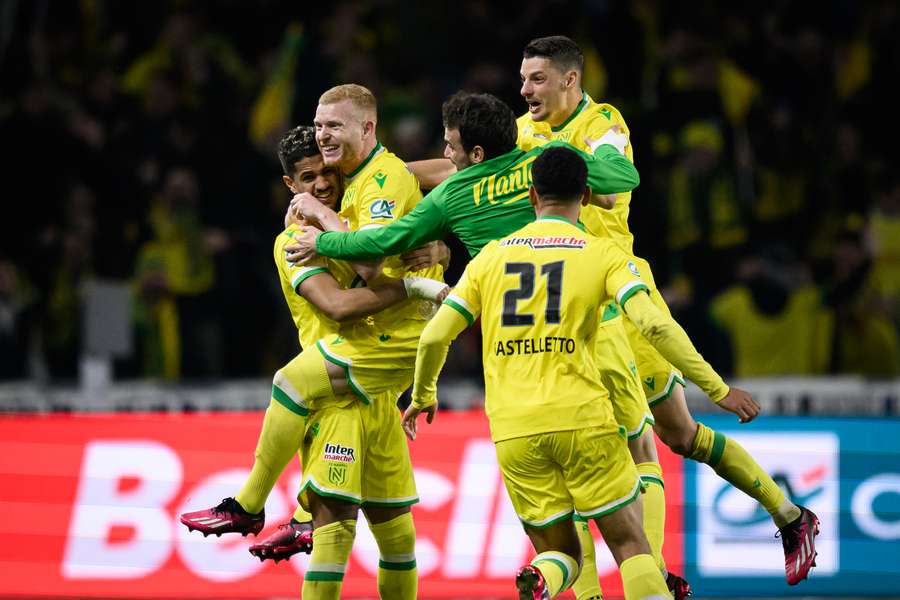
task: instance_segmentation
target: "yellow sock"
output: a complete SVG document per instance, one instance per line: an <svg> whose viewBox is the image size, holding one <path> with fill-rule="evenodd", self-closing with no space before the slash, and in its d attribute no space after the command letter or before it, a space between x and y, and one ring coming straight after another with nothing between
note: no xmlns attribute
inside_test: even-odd
<svg viewBox="0 0 900 600"><path fill-rule="evenodd" d="M298 522L303 523L312 521L312 515L308 512L298 505L298 506L294 513L292 518Z"/></svg>
<svg viewBox="0 0 900 600"><path fill-rule="evenodd" d="M572 586L577 600L602 600L602 592L596 567L595 544L587 521L577 516L573 518L574 524L582 550L582 565L580 573Z"/></svg>
<svg viewBox="0 0 900 600"><path fill-rule="evenodd" d="M691 458L710 465L720 477L760 503L770 514L778 527L782 527L800 516L800 509L786 498L783 492L775 482L737 442L709 428L699 423Z"/></svg>
<svg viewBox="0 0 900 600"><path fill-rule="evenodd" d="M343 577L355 536L356 520L343 520L319 527L313 532L313 549L302 587L301 597L307 600L339 600Z"/></svg>
<svg viewBox="0 0 900 600"><path fill-rule="evenodd" d="M664 485L661 466L658 462L645 462L636 465L644 486L643 503L643 528L651 549L651 553L661 571L665 572L665 563L662 553L666 512Z"/></svg>
<svg viewBox="0 0 900 600"><path fill-rule="evenodd" d="M378 576L378 588L380 598L402 600L414 600L417 596L417 570L415 554L415 529L411 513L406 513L388 521L377 524L370 524L370 528L378 545L380 553Z"/></svg>
<svg viewBox="0 0 900 600"><path fill-rule="evenodd" d="M623 584L625 600L663 600L672 598L665 581L652 556L648 554L639 554L624 560L619 566Z"/></svg>
<svg viewBox="0 0 900 600"><path fill-rule="evenodd" d="M305 417L287 408L273 397L264 417L263 425L255 452L255 461L249 476L235 498L246 511L252 514L258 514L263 508L266 500L281 473L302 444L305 427Z"/></svg>
<svg viewBox="0 0 900 600"><path fill-rule="evenodd" d="M578 563L576 559L561 552L553 551L548 551L539 554L531 561L531 565L538 568L543 576L550 594L551 598L570 588L579 575Z"/></svg>

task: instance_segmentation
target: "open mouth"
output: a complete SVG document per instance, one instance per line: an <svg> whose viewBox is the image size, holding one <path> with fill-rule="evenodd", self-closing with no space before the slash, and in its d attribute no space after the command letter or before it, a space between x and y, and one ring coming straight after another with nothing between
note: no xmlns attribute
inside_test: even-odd
<svg viewBox="0 0 900 600"><path fill-rule="evenodd" d="M542 103L538 101L534 100L527 100L528 107L529 113L535 113L539 111L542 105Z"/></svg>
<svg viewBox="0 0 900 600"><path fill-rule="evenodd" d="M340 147L337 145L324 145L319 148L324 156L334 156L339 154Z"/></svg>

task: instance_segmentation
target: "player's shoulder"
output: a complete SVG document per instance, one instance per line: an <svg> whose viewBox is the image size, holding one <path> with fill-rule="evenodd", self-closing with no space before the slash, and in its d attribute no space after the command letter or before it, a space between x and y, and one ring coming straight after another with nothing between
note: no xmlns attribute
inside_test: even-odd
<svg viewBox="0 0 900 600"><path fill-rule="evenodd" d="M625 120L620 111L612 104L605 102L592 102L587 108L587 114L591 121L610 124L624 124Z"/></svg>
<svg viewBox="0 0 900 600"><path fill-rule="evenodd" d="M420 194L418 181L408 168L405 162L395 155L385 150L375 158L371 167L361 174L363 180L359 182L361 193L365 196L373 196L388 195L395 196L399 194L416 195Z"/></svg>
<svg viewBox="0 0 900 600"><path fill-rule="evenodd" d="M529 113L527 112L520 116L516 120L516 124L520 132L527 126L532 124L533 122Z"/></svg>
<svg viewBox="0 0 900 600"><path fill-rule="evenodd" d="M294 237L300 230L299 226L292 224L275 236L273 245L276 250L281 249L288 245L292 242Z"/></svg>

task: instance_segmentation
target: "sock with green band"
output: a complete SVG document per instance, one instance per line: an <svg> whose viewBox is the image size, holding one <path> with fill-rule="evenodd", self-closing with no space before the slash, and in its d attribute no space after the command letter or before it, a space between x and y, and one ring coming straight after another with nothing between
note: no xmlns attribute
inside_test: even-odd
<svg viewBox="0 0 900 600"><path fill-rule="evenodd" d="M624 560L619 566L621 576L623 584L625 600L642 600L646 599L661 600L671 597L664 579L653 557L648 554L639 554Z"/></svg>
<svg viewBox="0 0 900 600"><path fill-rule="evenodd" d="M658 462L646 462L636 464L644 488L643 501L643 528L651 549L651 553L661 571L665 571L665 562L662 555L666 512L664 485L661 466Z"/></svg>
<svg viewBox="0 0 900 600"><path fill-rule="evenodd" d="M378 588L380 597L401 600L414 600L417 596L417 585L418 581L415 554L415 530L412 514L408 512L383 523L369 525L379 548L380 556L378 575Z"/></svg>
<svg viewBox="0 0 900 600"><path fill-rule="evenodd" d="M588 522L577 517L573 517L575 527L582 550L582 565L580 573L573 585L572 589L577 600L593 600L603 598L596 566L595 546Z"/></svg>
<svg viewBox="0 0 900 600"><path fill-rule="evenodd" d="M800 516L800 509L786 498L782 490L739 443L699 423L690 458L710 465L720 477L760 503L770 514L778 527L782 527Z"/></svg>
<svg viewBox="0 0 900 600"><path fill-rule="evenodd" d="M293 457L302 443L305 429L306 417L291 411L273 398L265 414L262 428L255 452L255 460L251 472L240 491L234 496L247 513L256 514L263 509L266 499L286 466Z"/></svg>
<svg viewBox="0 0 900 600"><path fill-rule="evenodd" d="M551 597L555 596L570 588L579 575L579 567L576 559L561 552L553 551L541 552L529 563L541 571Z"/></svg>
<svg viewBox="0 0 900 600"><path fill-rule="evenodd" d="M344 574L355 536L356 520L345 520L332 523L316 528L313 534L313 549L303 582L301 597L307 600L339 600Z"/></svg>

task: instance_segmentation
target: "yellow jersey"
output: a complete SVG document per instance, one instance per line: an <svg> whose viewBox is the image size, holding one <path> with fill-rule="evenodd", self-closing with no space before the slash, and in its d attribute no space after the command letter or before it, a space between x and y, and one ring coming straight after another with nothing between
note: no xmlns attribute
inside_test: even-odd
<svg viewBox="0 0 900 600"><path fill-rule="evenodd" d="M345 333L352 328L355 332L359 328L369 327L366 321L362 319L342 324L330 319L297 291L302 282L314 275L328 273L345 289L363 282L347 263L333 259L319 258L311 264L303 265L291 263L286 260L285 247L292 243L294 234L302 229L296 225L292 225L276 237L273 252L282 290L298 332L300 344L303 349L311 349L318 339L332 334Z"/></svg>
<svg viewBox="0 0 900 600"><path fill-rule="evenodd" d="M338 215L348 226L351 231L365 230L386 225L409 213L422 198L418 180L408 169L403 161L380 144L376 144L369 156L351 173L345 176L345 190ZM434 311L434 303L416 299L409 299L372 316L373 322L378 329L390 329L405 320L426 320ZM389 278L399 279L411 273L398 256L385 258L382 271ZM443 281L443 266L438 265L413 273L417 275Z"/></svg>
<svg viewBox="0 0 900 600"><path fill-rule="evenodd" d="M583 92L582 99L574 111L563 123L556 127L552 127L546 122L534 121L528 112L517 119L518 133L517 145L522 149L527 151L552 141L560 141L565 142L583 151L592 152L586 140L596 141L614 125L618 125L623 133L630 135L627 125L618 110L610 104L595 102L587 93ZM598 237L610 238L620 243L629 254L633 253L633 237L628 226L631 195L631 191L617 194L615 207L609 210L591 205L582 207L580 218L589 234ZM625 149L625 155L634 162L632 146L629 142Z"/></svg>
<svg viewBox="0 0 900 600"><path fill-rule="evenodd" d="M595 340L601 305L612 300L623 303L638 290L648 289L632 259L612 240L590 236L580 227L560 217L543 217L502 239L489 243L471 262L445 303L460 312L470 324L481 315L486 397L485 407L494 441L548 432L600 426L614 432L617 428L606 390L599 381Z"/></svg>

